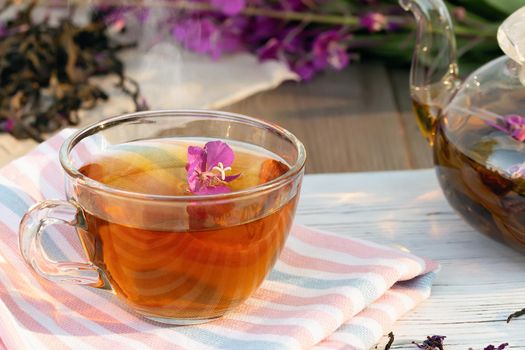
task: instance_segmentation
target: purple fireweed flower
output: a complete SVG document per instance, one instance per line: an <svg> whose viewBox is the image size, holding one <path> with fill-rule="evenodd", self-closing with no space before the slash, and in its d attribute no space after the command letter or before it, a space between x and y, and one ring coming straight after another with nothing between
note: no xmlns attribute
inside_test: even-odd
<svg viewBox="0 0 525 350"><path fill-rule="evenodd" d="M311 80L317 71L316 68L312 62L307 60L300 60L296 62L289 63L289 65L291 70L298 74L301 79L301 80L306 81Z"/></svg>
<svg viewBox="0 0 525 350"><path fill-rule="evenodd" d="M216 8L226 15L236 15L240 13L246 6L246 0L211 0L211 4Z"/></svg>
<svg viewBox="0 0 525 350"><path fill-rule="evenodd" d="M308 43L312 41L307 33L304 32L300 24L299 26L292 26L284 29L278 37L282 43L282 47L287 53L296 54L303 56L305 52L305 47Z"/></svg>
<svg viewBox="0 0 525 350"><path fill-rule="evenodd" d="M256 44L261 40L267 40L270 38L275 37L282 31L281 21L276 19L262 16L258 16L253 18L251 23L248 29L249 33L246 33L249 40Z"/></svg>
<svg viewBox="0 0 525 350"><path fill-rule="evenodd" d="M327 66L331 66L336 69L339 70L343 69L349 62L349 57L346 51L347 46L344 42L350 36L341 34L340 31L332 30L324 32L317 36L313 44L314 65L319 70L326 68Z"/></svg>
<svg viewBox="0 0 525 350"><path fill-rule="evenodd" d="M218 27L211 19L207 18L200 19L198 18L188 18L176 23L172 28L171 32L175 39L181 43L185 47L193 51L200 53L210 53L214 40L214 36L218 35Z"/></svg>
<svg viewBox="0 0 525 350"><path fill-rule="evenodd" d="M226 172L230 171L234 158L234 152L226 143L219 141L212 141L205 144L203 148L196 146L189 146L187 152L188 162L186 165L187 175L187 179L190 191L195 194L217 194L230 192L230 189L225 185L230 182L238 178L240 174L227 176Z"/></svg>
<svg viewBox="0 0 525 350"><path fill-rule="evenodd" d="M274 59L278 59L281 52L282 48L281 42L275 38L272 38L266 42L266 44L261 47L256 51L258 58L262 61Z"/></svg>
<svg viewBox="0 0 525 350"><path fill-rule="evenodd" d="M218 59L225 53L231 53L239 50L243 46L242 38L243 30L247 23L246 19L239 17L227 18L223 23L218 23L210 18L188 18L180 21L174 24L171 30L172 36L186 48L195 52L208 54L214 59Z"/></svg>
<svg viewBox="0 0 525 350"><path fill-rule="evenodd" d="M401 24L397 22L392 21L388 21L388 22L385 29L390 32L396 31L400 29L401 29Z"/></svg>
<svg viewBox="0 0 525 350"><path fill-rule="evenodd" d="M503 120L499 120L495 122L491 121L486 121L486 123L494 128L499 130L507 134L517 140L521 142L525 141L525 117L515 114L503 116Z"/></svg>
<svg viewBox="0 0 525 350"><path fill-rule="evenodd" d="M458 22L462 22L465 20L466 16L466 10L464 7L461 6L455 7L452 12L452 13L454 17Z"/></svg>
<svg viewBox="0 0 525 350"><path fill-rule="evenodd" d="M428 350L443 350L443 341L446 337L444 336L435 335L431 336L427 336L427 339L420 344L415 342L412 343L417 346L419 349Z"/></svg>
<svg viewBox="0 0 525 350"><path fill-rule="evenodd" d="M305 8L306 7L305 3L307 3L303 0L279 0L279 4L282 9L289 11L299 11Z"/></svg>
<svg viewBox="0 0 525 350"><path fill-rule="evenodd" d="M152 10L146 7L142 7L137 10L137 17L139 21L141 24L145 24L149 18Z"/></svg>
<svg viewBox="0 0 525 350"><path fill-rule="evenodd" d="M383 14L374 12L370 12L360 17L360 26L366 28L370 32L378 32L386 28L388 24L387 18Z"/></svg>
<svg viewBox="0 0 525 350"><path fill-rule="evenodd" d="M219 50L218 55L219 56L223 53L231 53L239 51L244 45L243 37L246 29L249 28L249 21L246 17L242 16L234 16L229 18L228 18L220 25L219 30L219 34L217 40L217 45L216 45Z"/></svg>

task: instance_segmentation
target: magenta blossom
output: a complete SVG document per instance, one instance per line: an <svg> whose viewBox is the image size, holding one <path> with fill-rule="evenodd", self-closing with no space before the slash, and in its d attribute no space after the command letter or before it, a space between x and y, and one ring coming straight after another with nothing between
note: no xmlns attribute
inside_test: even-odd
<svg viewBox="0 0 525 350"><path fill-rule="evenodd" d="M464 7L461 6L455 7L452 12L452 13L454 17L458 22L462 22L465 20L466 16L466 10Z"/></svg>
<svg viewBox="0 0 525 350"><path fill-rule="evenodd" d="M240 174L227 176L226 172L231 171L231 166L234 159L234 152L226 143L219 141L212 141L205 144L203 148L196 146L189 146L187 152L188 162L186 166L187 174L187 179L190 191L195 194L217 194L231 192L226 184L238 178Z"/></svg>
<svg viewBox="0 0 525 350"><path fill-rule="evenodd" d="M275 38L271 38L265 45L261 47L257 50L257 54L260 60L262 61L274 59L278 59L280 55L282 49L282 45L280 41Z"/></svg>
<svg viewBox="0 0 525 350"><path fill-rule="evenodd" d="M224 14L229 15L236 15L240 13L246 6L246 0L211 0L211 4L215 7L223 12Z"/></svg>
<svg viewBox="0 0 525 350"><path fill-rule="evenodd" d="M242 46L242 37L243 29L247 22L241 17L233 17L226 20L221 23L212 18L205 18L193 17L179 21L171 28L171 32L174 38L186 48L195 52L208 54L214 59L220 58L223 54L237 52Z"/></svg>
<svg viewBox="0 0 525 350"><path fill-rule="evenodd" d="M349 63L349 57L346 51L348 46L345 42L350 37L337 30L331 30L320 34L315 40L313 44L313 48L314 64L316 68L320 70L330 66L338 70L342 69Z"/></svg>
<svg viewBox="0 0 525 350"><path fill-rule="evenodd" d="M522 142L525 141L525 117L515 114L503 116L503 123L499 120L496 122L490 121L486 121L487 124L509 135L518 141Z"/></svg>
<svg viewBox="0 0 525 350"><path fill-rule="evenodd" d="M307 60L301 60L291 64L291 69L300 76L301 80L307 81L312 79L316 72L316 68L313 63Z"/></svg>
<svg viewBox="0 0 525 350"><path fill-rule="evenodd" d="M360 25L365 28L367 28L369 32L378 32L386 28L388 23L387 18L383 14L375 12L370 12L360 17Z"/></svg>
<svg viewBox="0 0 525 350"><path fill-rule="evenodd" d="M219 30L215 23L210 19L206 18L202 19L192 18L188 18L177 23L172 29L172 35L187 48L195 52L202 53L211 53L213 44L212 43Z"/></svg>

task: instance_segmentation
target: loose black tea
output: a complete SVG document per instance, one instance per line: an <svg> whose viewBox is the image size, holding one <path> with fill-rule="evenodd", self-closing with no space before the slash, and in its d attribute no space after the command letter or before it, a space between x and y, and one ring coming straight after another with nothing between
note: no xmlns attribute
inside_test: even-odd
<svg viewBox="0 0 525 350"><path fill-rule="evenodd" d="M394 339L394 335L393 332L389 332L388 334L389 340L387 344L386 345L384 350L389 350L391 347L393 343L395 338Z"/></svg>
<svg viewBox="0 0 525 350"><path fill-rule="evenodd" d="M38 141L43 141L43 134L57 130L68 125L76 125L79 121L78 112L82 109L90 109L96 106L98 102L108 100L109 95L89 79L95 76L117 75L119 81L117 86L133 100L136 110L141 110L147 107L136 82L124 74L124 63L116 56L120 50L131 47L133 43L123 45L115 43L108 35L108 28L104 21L104 14L99 10L94 10L88 24L79 26L71 22L72 14L61 20L58 25L52 27L46 19L36 24L31 18L37 1L33 1L24 8L20 9L14 18L1 24L0 37L0 80L2 87L0 91L0 131L8 132L17 138L32 138ZM0 15L15 5L15 1L7 1L0 9ZM74 11L74 6L70 6L70 11Z"/></svg>
<svg viewBox="0 0 525 350"><path fill-rule="evenodd" d="M513 319L525 315L525 308L522 309L517 311L509 315L506 321L508 323Z"/></svg>

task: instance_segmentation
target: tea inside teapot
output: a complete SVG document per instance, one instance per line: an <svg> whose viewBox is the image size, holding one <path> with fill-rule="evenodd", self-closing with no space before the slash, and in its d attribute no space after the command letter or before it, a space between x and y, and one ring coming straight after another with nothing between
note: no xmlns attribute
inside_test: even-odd
<svg viewBox="0 0 525 350"><path fill-rule="evenodd" d="M525 252L525 83L525 70L522 65L525 60L525 7L517 11L502 24L498 33L498 39L503 50L507 55L491 61L475 71L463 83L458 80L455 41L453 35L453 24L442 0L399 0L403 7L414 12L418 21L418 36L411 74L411 93L414 109L422 132L432 146L438 179L448 201L464 219L479 231Z"/></svg>

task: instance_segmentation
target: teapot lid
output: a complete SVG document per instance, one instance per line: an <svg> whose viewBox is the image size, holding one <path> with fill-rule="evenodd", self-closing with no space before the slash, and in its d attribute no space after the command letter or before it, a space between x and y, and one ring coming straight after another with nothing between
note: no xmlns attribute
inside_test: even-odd
<svg viewBox="0 0 525 350"><path fill-rule="evenodd" d="M525 5L513 13L498 27L497 38L499 46L506 55L514 61L522 66L525 66ZM521 69L520 80L524 86L525 84L525 69Z"/></svg>

